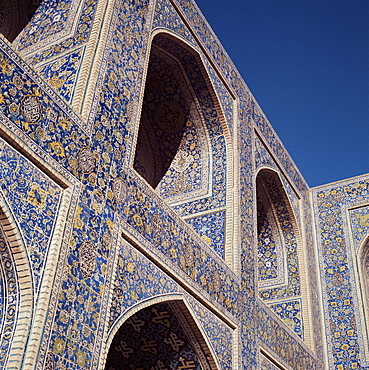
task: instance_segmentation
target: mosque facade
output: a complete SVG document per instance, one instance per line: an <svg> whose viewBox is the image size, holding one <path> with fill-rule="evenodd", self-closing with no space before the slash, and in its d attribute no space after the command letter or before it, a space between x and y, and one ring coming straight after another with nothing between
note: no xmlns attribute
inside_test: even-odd
<svg viewBox="0 0 369 370"><path fill-rule="evenodd" d="M0 369L185 370L197 369L318 370L369 369L369 174L310 189L255 99L193 0L15 0L0 4L0 310Z"/></svg>

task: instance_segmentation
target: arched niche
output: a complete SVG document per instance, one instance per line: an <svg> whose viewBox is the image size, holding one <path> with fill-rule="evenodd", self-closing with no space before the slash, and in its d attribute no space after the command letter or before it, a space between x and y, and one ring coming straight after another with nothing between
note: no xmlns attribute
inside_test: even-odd
<svg viewBox="0 0 369 370"><path fill-rule="evenodd" d="M300 232L287 194L278 173L270 168L262 168L258 173L256 179L257 211L257 231L258 235L257 254L257 265L259 296L280 318L291 330L303 339L309 341L310 333L306 324L310 321L309 300L307 293L307 281L304 275L305 258L300 239Z"/></svg>
<svg viewBox="0 0 369 370"><path fill-rule="evenodd" d="M160 33L153 38L146 78L145 88L133 167L149 184L171 203L187 200L211 194L211 148L204 115L205 106L199 94L199 86L194 86L193 77L196 73L202 96L211 99L211 94L205 80L198 55L185 44L179 40L165 34Z"/></svg>
<svg viewBox="0 0 369 370"><path fill-rule="evenodd" d="M144 302L118 321L111 331L107 341L106 358L101 364L100 369L113 370L139 368L143 370L160 369L170 369L185 368L209 370L214 369L219 369L214 355L208 346L206 340L187 307L184 300L174 298L166 300L158 298L148 302Z"/></svg>
<svg viewBox="0 0 369 370"><path fill-rule="evenodd" d="M0 33L12 43L18 35L25 27L31 19L40 4L40 0L7 0L3 1L0 1Z"/></svg>
<svg viewBox="0 0 369 370"><path fill-rule="evenodd" d="M2 305L0 324L0 367L8 369L20 369L22 358L24 356L28 336L32 319L34 304L34 300L33 281L28 254L18 226L9 206L6 202L4 197L0 192L0 265L2 281L1 282L1 300Z"/></svg>
<svg viewBox="0 0 369 370"><path fill-rule="evenodd" d="M291 254L296 254L297 244L297 237L296 233L297 225L283 185L277 173L270 169L263 169L259 171L256 179L257 201L257 220L258 242L258 277L259 287L274 287L288 284L289 278L293 278L288 270L288 259Z"/></svg>
<svg viewBox="0 0 369 370"><path fill-rule="evenodd" d="M152 37L149 61L146 71L139 126L135 129L136 143L132 155L132 168L163 198L173 207L211 248L232 267L238 267L236 247L237 230L235 225L237 208L234 204L234 176L237 172L233 156L232 141L227 124L210 77L199 53L183 40L166 32L158 31Z"/></svg>

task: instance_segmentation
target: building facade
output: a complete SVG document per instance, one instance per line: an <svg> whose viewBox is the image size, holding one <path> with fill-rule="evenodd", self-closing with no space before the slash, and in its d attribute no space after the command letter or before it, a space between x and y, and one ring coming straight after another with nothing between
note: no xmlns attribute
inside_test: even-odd
<svg viewBox="0 0 369 370"><path fill-rule="evenodd" d="M369 175L310 189L256 101L193 0L65 0L33 1L19 0L1 4L0 36L0 250L0 369L148 369L152 370L227 369L289 370L369 369L368 303L369 295Z"/></svg>

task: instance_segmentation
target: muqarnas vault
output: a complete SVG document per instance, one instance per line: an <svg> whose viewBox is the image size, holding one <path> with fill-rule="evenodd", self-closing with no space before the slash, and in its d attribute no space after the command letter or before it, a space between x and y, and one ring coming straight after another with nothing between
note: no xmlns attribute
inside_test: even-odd
<svg viewBox="0 0 369 370"><path fill-rule="evenodd" d="M0 146L0 369L130 369L134 370L247 369L272 370L369 369L368 325L369 305L369 175L310 189L195 3L191 0L55 0L41 1L15 0L0 3Z"/></svg>

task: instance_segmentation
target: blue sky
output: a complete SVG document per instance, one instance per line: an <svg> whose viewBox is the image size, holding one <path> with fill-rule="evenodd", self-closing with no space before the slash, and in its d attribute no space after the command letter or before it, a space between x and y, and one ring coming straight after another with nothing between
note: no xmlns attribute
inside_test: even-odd
<svg viewBox="0 0 369 370"><path fill-rule="evenodd" d="M199 0L197 3L233 61L303 175L311 187L369 172L369 0Z"/></svg>

